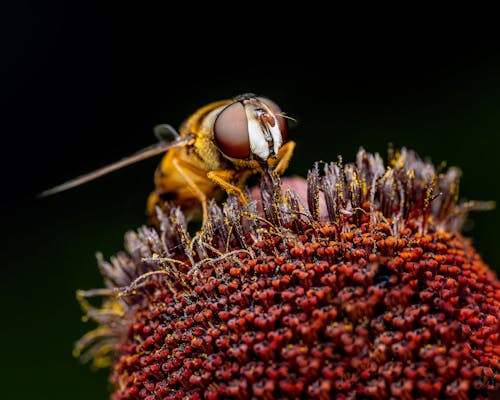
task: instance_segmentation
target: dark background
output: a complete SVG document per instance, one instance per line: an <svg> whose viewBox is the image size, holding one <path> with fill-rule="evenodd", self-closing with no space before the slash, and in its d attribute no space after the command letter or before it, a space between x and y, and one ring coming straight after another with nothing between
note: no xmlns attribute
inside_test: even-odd
<svg viewBox="0 0 500 400"><path fill-rule="evenodd" d="M201 105L248 91L270 97L299 122L288 134L298 145L289 173L304 175L315 160L334 161L339 153L350 162L360 146L385 156L389 143L414 149L422 156L463 169L461 195L463 199L500 200L498 152L500 125L500 42L487 22L465 19L444 27L445 17L429 28L429 22L416 17L408 28L406 16L395 26L369 14L364 21L356 15L314 10L311 16L299 13L293 18L257 4L228 18L217 8L211 15L193 5L182 11L126 7L110 1L101 6L86 2L84 7L19 1L2 4L1 71L2 192L1 335L0 397L7 399L106 399L106 371L94 373L71 356L72 344L92 326L81 321L81 313L74 294L76 289L102 286L93 253L101 250L107 258L122 247L123 232L143 224L145 199L152 187L153 172L159 158L151 159L71 191L39 201L35 194L70 178L116 160L154 142L151 127L158 123L178 124ZM466 232L488 264L498 270L500 255L497 230L500 220L498 211L474 214Z"/></svg>

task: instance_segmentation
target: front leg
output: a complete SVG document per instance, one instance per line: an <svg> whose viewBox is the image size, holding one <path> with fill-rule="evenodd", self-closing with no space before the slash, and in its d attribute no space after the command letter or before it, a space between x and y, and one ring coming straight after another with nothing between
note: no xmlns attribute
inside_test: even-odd
<svg viewBox="0 0 500 400"><path fill-rule="evenodd" d="M241 189L241 188L231 183L231 181L234 181L237 173L235 170L215 170L207 172L207 177L218 185L224 190L228 193L238 196L243 204L249 203L247 197Z"/></svg>
<svg viewBox="0 0 500 400"><path fill-rule="evenodd" d="M275 166L273 166L273 171L277 176L282 175L287 168L289 164L291 158L296 145L296 143L292 141L289 141L283 145L278 152L277 158L277 162Z"/></svg>

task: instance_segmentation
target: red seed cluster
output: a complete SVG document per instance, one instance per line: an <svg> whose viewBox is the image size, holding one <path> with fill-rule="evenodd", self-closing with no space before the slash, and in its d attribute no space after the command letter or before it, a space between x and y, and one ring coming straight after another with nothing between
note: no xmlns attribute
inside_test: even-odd
<svg viewBox="0 0 500 400"><path fill-rule="evenodd" d="M277 234L252 244L256 257L242 252L238 257L200 266L200 278L192 293L178 284L174 292L162 279L152 282L142 289L150 295L135 309L125 340L116 348L120 357L114 365L111 380L115 385L114 399L161 399L332 398L449 398L464 399L484 397L500 383L500 344L499 337L500 287L493 274L484 264L466 240L458 234L432 233L420 235L408 227L398 238L392 237L385 226L378 226L373 234L367 213L361 219L360 224L336 240L336 228L326 225L304 230L304 234L284 238Z"/></svg>
<svg viewBox="0 0 500 400"><path fill-rule="evenodd" d="M200 236L190 239L179 211L160 218L163 222L159 233L152 229L144 229L138 234L129 234L127 242L128 253L100 266L107 277L108 299L101 311L120 310L100 323L105 343L113 339L111 380L114 400L148 399L390 399L487 399L500 385L500 282L461 233L439 229L447 215L437 218L442 209L426 209L425 201L404 197L410 208L404 211L383 201L364 201L357 207L335 212L336 220L321 218L319 210L306 216L294 197L283 197L263 187L264 216L243 210L231 200L224 209L212 205L210 221ZM309 209L319 205L314 187L310 190ZM327 201L328 212L343 206ZM428 196L430 192L419 188L419 195ZM381 204L389 208L382 213Z"/></svg>

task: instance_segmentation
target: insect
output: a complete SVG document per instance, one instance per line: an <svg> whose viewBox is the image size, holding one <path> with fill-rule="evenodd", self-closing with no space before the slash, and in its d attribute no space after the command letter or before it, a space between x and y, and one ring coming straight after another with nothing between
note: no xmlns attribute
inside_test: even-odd
<svg viewBox="0 0 500 400"><path fill-rule="evenodd" d="M200 108L182 123L178 134L169 124L157 125L154 130L159 142L119 161L74 179L41 193L42 197L50 195L75 187L125 166L161 153L166 153L157 167L154 178L155 188L148 197L146 211L150 218L154 218L156 205L162 207L168 202L178 205L189 216L196 215L201 207L203 222L207 220L208 212L207 203L209 199L218 197L225 192L238 196L241 202L246 204L248 200L244 190L245 185L252 174L264 173L273 176L282 174L287 168L295 147L295 142L286 140L288 118L273 101L267 98L248 93L229 99L213 102Z"/></svg>

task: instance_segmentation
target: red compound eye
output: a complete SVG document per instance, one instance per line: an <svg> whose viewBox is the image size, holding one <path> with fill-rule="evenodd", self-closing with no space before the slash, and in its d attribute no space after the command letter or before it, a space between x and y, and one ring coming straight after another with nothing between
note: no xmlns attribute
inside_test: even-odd
<svg viewBox="0 0 500 400"><path fill-rule="evenodd" d="M223 109L217 117L214 124L214 138L220 150L226 155L233 158L244 159L250 157L250 143L247 119L244 106L241 102L235 102Z"/></svg>

